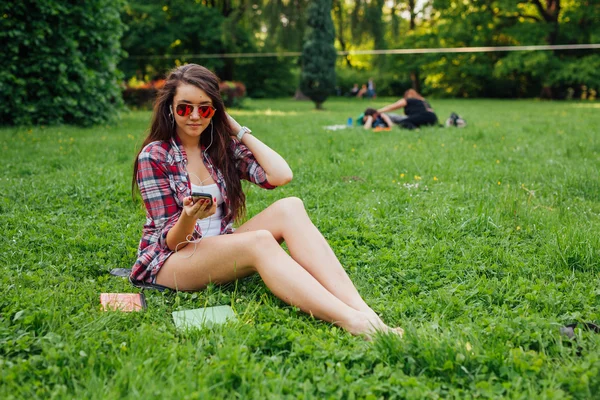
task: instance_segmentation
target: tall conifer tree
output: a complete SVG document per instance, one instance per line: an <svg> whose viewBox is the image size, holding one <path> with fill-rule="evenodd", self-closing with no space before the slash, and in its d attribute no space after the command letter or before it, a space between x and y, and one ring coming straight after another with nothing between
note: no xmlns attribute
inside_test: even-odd
<svg viewBox="0 0 600 400"><path fill-rule="evenodd" d="M308 9L308 24L309 28L303 48L302 57L302 69L300 85L301 91L313 101L317 109L322 109L322 104L335 89L335 64L337 55L334 46L335 33L331 14L332 0L315 0L310 5Z"/></svg>

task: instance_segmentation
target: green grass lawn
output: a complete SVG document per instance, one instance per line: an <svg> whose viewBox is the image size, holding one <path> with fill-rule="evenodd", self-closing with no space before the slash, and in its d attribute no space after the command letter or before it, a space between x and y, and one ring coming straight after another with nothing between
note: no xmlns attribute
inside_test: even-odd
<svg viewBox="0 0 600 400"><path fill-rule="evenodd" d="M126 280L108 275L110 268L132 266L145 217L142 204L131 200L131 165L149 124L150 112L127 112L116 125L84 129L71 127L1 128L0 230L0 398L368 398L591 398L600 394L600 335L576 328L576 344L559 335L561 325L580 321L600 322L600 103L479 100L432 100L442 121L454 110L468 120L467 128L428 128L417 131L368 132L358 128L332 131L323 128L355 117L369 104L365 101L329 99L325 111L314 111L312 103L287 100L253 100L231 114L287 159L294 172L293 182L272 192L246 185L249 218L280 197L300 196L314 222L322 230L366 301L390 324L405 327L405 339L382 337L370 343L304 314L274 298L258 277L196 293L147 292L148 311L140 313L101 312L98 300L100 292L137 292ZM238 315L238 323L179 334L171 319L171 311L230 304ZM382 106L393 99L379 99L369 105Z"/></svg>

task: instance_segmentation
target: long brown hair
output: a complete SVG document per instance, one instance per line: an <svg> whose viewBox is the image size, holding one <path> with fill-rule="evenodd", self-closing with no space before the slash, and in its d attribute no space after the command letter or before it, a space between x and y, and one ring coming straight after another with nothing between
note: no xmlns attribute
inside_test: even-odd
<svg viewBox="0 0 600 400"><path fill-rule="evenodd" d="M132 185L132 193L135 197L137 186L138 158L143 148L148 144L154 141L167 141L176 136L176 126L170 116L170 108L178 87L183 84L190 84L203 90L211 99L216 110L211 122L214 137L210 146L211 139L210 135L200 135L200 146L208 147L207 151L214 167L222 172L227 189L227 194L230 201L234 219L238 220L242 218L245 213L245 196L233 159L233 152L230 146L232 131L229 124L224 104L219 91L219 80L211 71L202 66L195 64L188 64L174 69L169 73L164 86L159 90L154 105L152 121L148 135L142 144L134 162Z"/></svg>
<svg viewBox="0 0 600 400"><path fill-rule="evenodd" d="M404 96L405 99L411 98L415 98L419 100L424 100L424 98L415 90L411 88L405 91Z"/></svg>

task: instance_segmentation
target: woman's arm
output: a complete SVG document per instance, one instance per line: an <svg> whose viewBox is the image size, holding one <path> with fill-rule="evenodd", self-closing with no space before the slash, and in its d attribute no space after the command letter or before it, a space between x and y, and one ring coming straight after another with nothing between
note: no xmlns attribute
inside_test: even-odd
<svg viewBox="0 0 600 400"><path fill-rule="evenodd" d="M378 112L383 113L392 111L406 106L408 104L407 103L406 99L402 98L396 102L386 106L378 110Z"/></svg>
<svg viewBox="0 0 600 400"><path fill-rule="evenodd" d="M276 152L250 133L245 133L242 138L242 142L253 154L256 160L265 171L268 183L274 186L282 186L288 183L292 180L293 176L292 170L284 159ZM228 115L232 130L236 135L241 129L240 124Z"/></svg>
<svg viewBox="0 0 600 400"><path fill-rule="evenodd" d="M198 200L195 205L191 197L186 197L183 202L184 207L179 218L173 227L167 232L166 243L169 249L175 251L180 250L188 244L188 236L192 234L197 220L206 218L216 213L216 202L213 202L212 207L208 207L208 202L202 203L203 200Z"/></svg>
<svg viewBox="0 0 600 400"><path fill-rule="evenodd" d="M364 129L371 129L372 125L374 121L372 114L364 117L365 118Z"/></svg>
<svg viewBox="0 0 600 400"><path fill-rule="evenodd" d="M384 121L387 125L388 127L392 127L393 126L393 122L391 120L389 116L384 113L381 113L379 114Z"/></svg>

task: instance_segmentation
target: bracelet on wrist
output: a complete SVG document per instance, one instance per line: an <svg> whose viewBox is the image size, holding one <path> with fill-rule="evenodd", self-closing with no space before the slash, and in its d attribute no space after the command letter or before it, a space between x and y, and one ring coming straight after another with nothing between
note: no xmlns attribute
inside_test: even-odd
<svg viewBox="0 0 600 400"><path fill-rule="evenodd" d="M248 127L244 126L242 126L240 130L237 134L236 136L239 141L241 141L243 137L246 133L250 133L252 132Z"/></svg>

